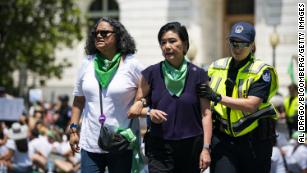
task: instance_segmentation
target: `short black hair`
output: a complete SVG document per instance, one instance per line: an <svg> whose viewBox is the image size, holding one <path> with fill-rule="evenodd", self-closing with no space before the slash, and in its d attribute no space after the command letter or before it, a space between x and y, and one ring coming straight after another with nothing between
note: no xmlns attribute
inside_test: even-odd
<svg viewBox="0 0 307 173"><path fill-rule="evenodd" d="M23 153L27 152L29 148L28 147L28 139L26 138L22 139L15 140L16 147L18 151Z"/></svg>
<svg viewBox="0 0 307 173"><path fill-rule="evenodd" d="M298 84L292 83L288 86L288 89L293 89L297 90L298 86L296 85Z"/></svg>
<svg viewBox="0 0 307 173"><path fill-rule="evenodd" d="M161 43L161 42L163 34L164 34L169 31L173 31L173 32L177 33L182 42L186 43L187 48L186 52L183 53L186 54L189 48L189 36L187 30L185 26L178 22L170 22L161 27L158 34L158 40L160 45Z"/></svg>
<svg viewBox="0 0 307 173"><path fill-rule="evenodd" d="M136 52L136 47L135 42L131 35L128 32L124 26L118 21L112 18L107 17L103 17L99 19L92 30L90 30L90 32L88 35L88 36L85 49L87 55L91 55L94 54L99 53L99 50L96 49L95 44L95 35L92 34L93 31L94 33L96 29L99 24L100 23L104 21L105 22L109 23L113 28L115 33L116 41L116 51L122 54L122 55L133 54Z"/></svg>
<svg viewBox="0 0 307 173"><path fill-rule="evenodd" d="M68 102L69 100L69 96L65 94L66 95L63 95L59 96L59 100L62 102Z"/></svg>

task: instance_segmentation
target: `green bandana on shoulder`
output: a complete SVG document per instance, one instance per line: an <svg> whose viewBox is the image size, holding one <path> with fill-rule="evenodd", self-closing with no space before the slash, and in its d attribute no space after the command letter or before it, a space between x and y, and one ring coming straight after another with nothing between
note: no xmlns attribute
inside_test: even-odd
<svg viewBox="0 0 307 173"><path fill-rule="evenodd" d="M185 84L185 82L187 74L187 61L184 59L182 64L179 69L174 68L173 66L166 61L163 61L162 66L162 71L164 76L164 80L166 87L168 90L172 95L176 95L178 97L182 94Z"/></svg>
<svg viewBox="0 0 307 173"><path fill-rule="evenodd" d="M111 62L105 57L101 56L103 55L97 54L95 55L94 64L95 74L97 79L103 88L107 88L114 75L118 68L120 61L121 54L120 53L116 53Z"/></svg>

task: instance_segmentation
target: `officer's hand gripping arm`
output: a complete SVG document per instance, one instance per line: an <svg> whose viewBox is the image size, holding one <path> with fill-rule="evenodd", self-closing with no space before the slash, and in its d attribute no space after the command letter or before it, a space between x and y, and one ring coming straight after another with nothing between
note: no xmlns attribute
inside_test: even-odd
<svg viewBox="0 0 307 173"><path fill-rule="evenodd" d="M215 105L219 102L221 101L221 95L215 92L210 88L209 84L205 83L201 83L203 84L198 85L196 90L199 97L206 98L211 101L213 101Z"/></svg>

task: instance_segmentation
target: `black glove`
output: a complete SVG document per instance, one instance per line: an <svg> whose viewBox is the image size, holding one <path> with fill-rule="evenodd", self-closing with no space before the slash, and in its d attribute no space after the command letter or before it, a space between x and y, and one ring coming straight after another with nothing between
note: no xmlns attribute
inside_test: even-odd
<svg viewBox="0 0 307 173"><path fill-rule="evenodd" d="M196 89L197 95L200 97L207 98L209 100L214 102L214 105L218 104L217 103L221 101L221 95L213 91L208 84L204 83L200 84L199 84Z"/></svg>

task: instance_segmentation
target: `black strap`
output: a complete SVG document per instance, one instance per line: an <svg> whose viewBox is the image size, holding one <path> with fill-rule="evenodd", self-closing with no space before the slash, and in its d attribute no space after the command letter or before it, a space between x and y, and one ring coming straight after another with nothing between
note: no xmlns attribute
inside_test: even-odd
<svg viewBox="0 0 307 173"><path fill-rule="evenodd" d="M292 152L291 155L293 155L299 147L299 146L303 145L299 143L295 146L294 147Z"/></svg>
<svg viewBox="0 0 307 173"><path fill-rule="evenodd" d="M102 103L103 105L102 100L102 95L101 97L102 92L101 85L97 79L99 87L99 94L100 106L100 110L101 114L99 115L103 115L103 108Z"/></svg>
<svg viewBox="0 0 307 173"><path fill-rule="evenodd" d="M286 171L289 171L286 159L284 155L282 154L281 155L282 157L284 168L285 166ZM277 147L280 152L280 153L282 153L282 151L279 147Z"/></svg>

